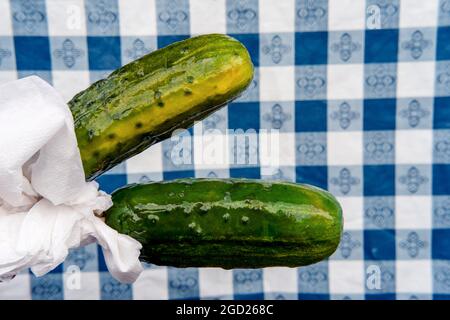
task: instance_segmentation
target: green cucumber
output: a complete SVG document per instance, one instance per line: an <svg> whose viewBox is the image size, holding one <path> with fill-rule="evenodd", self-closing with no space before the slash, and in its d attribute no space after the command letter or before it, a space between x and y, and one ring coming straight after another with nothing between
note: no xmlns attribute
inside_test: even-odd
<svg viewBox="0 0 450 320"><path fill-rule="evenodd" d="M330 193L312 186L285 182L271 182L247 179L182 179L164 182L130 185L116 191L112 194L114 205L106 213L106 223L119 232L129 235L142 243L141 259L152 264L182 267L256 268L274 266L283 266L294 267L311 264L325 259L335 251L339 243L343 226L341 206Z"/></svg>
<svg viewBox="0 0 450 320"><path fill-rule="evenodd" d="M105 79L99 81L75 96L69 103L74 118L76 134L86 177L90 180L121 162L141 152L153 144L169 137L173 131L179 128L187 128L197 121L201 120L241 94L251 82L253 75L253 67L248 51L240 42L228 36L219 34L211 34L196 37L175 43L147 55L118 69Z"/></svg>

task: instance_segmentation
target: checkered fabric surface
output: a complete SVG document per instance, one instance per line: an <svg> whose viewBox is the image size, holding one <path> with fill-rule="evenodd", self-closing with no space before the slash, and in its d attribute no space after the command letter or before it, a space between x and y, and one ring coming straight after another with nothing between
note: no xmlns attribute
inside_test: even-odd
<svg viewBox="0 0 450 320"><path fill-rule="evenodd" d="M41 279L25 272L9 283L0 284L0 298L47 299L177 299L184 298L291 299L448 299L450 293L450 0L308 0L33 0L0 0L0 83L35 74L53 84L68 100L77 92L121 66L148 52L193 35L214 32L230 34L245 44L251 54L256 70L252 84L242 97L202 122L205 127L221 129L279 129L281 133L281 162L279 170L263 173L260 166L233 165L208 168L197 164L176 166L170 161L171 141L164 141L98 178L102 189L109 192L127 183L142 181L206 176L281 179L308 183L330 190L340 201L344 210L345 228L339 249L326 261L303 268L271 268L255 270L179 269L148 265L136 284L128 285L117 283L107 271L101 251L94 245L72 251L65 263ZM81 269L81 289L71 289L70 280L77 268ZM237 153L258 153L256 149L236 148Z"/></svg>

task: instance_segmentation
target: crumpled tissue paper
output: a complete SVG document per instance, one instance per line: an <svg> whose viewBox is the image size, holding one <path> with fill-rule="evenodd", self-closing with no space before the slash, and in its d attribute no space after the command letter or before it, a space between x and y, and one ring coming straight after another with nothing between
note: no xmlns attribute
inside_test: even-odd
<svg viewBox="0 0 450 320"><path fill-rule="evenodd" d="M86 182L74 129L73 118L68 106L56 90L39 77L32 76L4 84L0 86L0 281L11 278L25 268L30 268L36 276L44 275L62 263L68 254L68 249L78 247L97 241L102 247L109 271L117 280L127 283L135 281L142 270L142 266L138 259L141 247L140 243L128 236L120 234L108 226L97 215L112 206L111 196L99 190L97 182Z"/></svg>

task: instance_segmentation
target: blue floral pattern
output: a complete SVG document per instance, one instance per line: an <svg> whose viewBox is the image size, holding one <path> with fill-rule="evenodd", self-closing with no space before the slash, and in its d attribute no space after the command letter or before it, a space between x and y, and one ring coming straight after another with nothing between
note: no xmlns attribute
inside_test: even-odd
<svg viewBox="0 0 450 320"><path fill-rule="evenodd" d="M401 45L402 49L410 51L411 57L416 60L420 58L422 55L424 50L430 47L431 45L431 41L426 39L425 40L424 34L419 30L417 30L412 33L410 41L404 41Z"/></svg>
<svg viewBox="0 0 450 320"><path fill-rule="evenodd" d="M281 129L284 123L287 121L291 120L291 115L284 112L283 108L280 104L276 103L276 104L272 106L271 112L263 115L263 120L271 123L273 129Z"/></svg>
<svg viewBox="0 0 450 320"><path fill-rule="evenodd" d="M349 61L351 59L353 52L361 50L361 44L353 41L352 36L348 33L343 33L340 38L340 41L331 45L331 50L334 52L338 52L339 54L340 59L345 62Z"/></svg>
<svg viewBox="0 0 450 320"><path fill-rule="evenodd" d="M45 300L50 300L61 299L63 294L63 290L62 283L61 279L58 277L54 277L56 276L51 274L47 275L33 283L31 292L34 299Z"/></svg>
<svg viewBox="0 0 450 320"><path fill-rule="evenodd" d="M421 175L421 174L418 168L414 166L408 169L408 170L406 175L399 176L399 180L400 184L403 184L407 186L407 190L411 193L413 194L417 193L421 185L425 183L429 180L427 177Z"/></svg>
<svg viewBox="0 0 450 320"><path fill-rule="evenodd" d="M360 113L357 111L352 110L352 108L348 102L345 101L341 103L340 104L337 111L332 111L330 115L330 118L335 121L338 121L340 127L344 130L348 129L351 125L353 120L356 120L360 118Z"/></svg>
<svg viewBox="0 0 450 320"><path fill-rule="evenodd" d="M84 51L75 47L75 45L72 40L68 39L65 39L62 45L62 48L53 50L54 57L58 59L62 59L64 64L67 68L71 68L75 65L76 61L76 59L83 56L84 55Z"/></svg>
<svg viewBox="0 0 450 320"><path fill-rule="evenodd" d="M309 266L301 268L299 268L299 273L298 277L299 281L299 292L305 292L316 293L327 292L328 288L328 272L326 264L321 263Z"/></svg>
<svg viewBox="0 0 450 320"><path fill-rule="evenodd" d="M418 233L413 231L408 234L407 239L404 240L400 242L400 248L406 250L408 254L411 258L416 258L419 254L420 249L422 249L428 246L427 242L420 239Z"/></svg>
<svg viewBox="0 0 450 320"><path fill-rule="evenodd" d="M45 24L46 18L45 11L42 10L42 1L25 0L21 0L19 3L20 9L14 12L13 13L13 17L14 21L23 26L26 32L32 34L41 27L42 24Z"/></svg>
<svg viewBox="0 0 450 320"><path fill-rule="evenodd" d="M326 77L323 73L323 70L319 67L314 67L310 66L305 68L300 69L299 74L297 81L297 85L300 89L299 93L300 97L299 96L300 100L318 99L326 93Z"/></svg>
<svg viewBox="0 0 450 320"><path fill-rule="evenodd" d="M385 97L395 95L396 83L397 79L395 73L386 65L376 65L367 72L368 74L365 80L365 84L369 91L368 94L372 94L368 97Z"/></svg>
<svg viewBox="0 0 450 320"><path fill-rule="evenodd" d="M4 49L0 48L0 66L2 65L2 61L3 59L11 57L11 51L7 49Z"/></svg>
<svg viewBox="0 0 450 320"><path fill-rule="evenodd" d="M326 162L326 144L322 141L322 137L319 135L311 133L305 133L300 136L300 142L297 147L297 149L301 163L308 164L318 164Z"/></svg>
<svg viewBox="0 0 450 320"><path fill-rule="evenodd" d="M385 132L375 132L372 134L366 134L367 139L366 140L364 147L365 154L367 162L378 163L391 163L394 155L394 144L389 134Z"/></svg>
<svg viewBox="0 0 450 320"><path fill-rule="evenodd" d="M191 290L198 285L198 281L197 278L189 274L182 273L178 273L176 278L171 280L169 283L169 286L177 291L179 291L183 293Z"/></svg>
<svg viewBox="0 0 450 320"><path fill-rule="evenodd" d="M436 207L435 205L434 212L434 216L437 221L441 224L445 226L450 226L450 197L445 197Z"/></svg>
<svg viewBox="0 0 450 320"><path fill-rule="evenodd" d="M348 232L344 232L342 235L340 244L339 245L339 249L343 258L348 259L352 254L353 249L357 248L361 246L361 243L357 240L352 239L352 235Z"/></svg>
<svg viewBox="0 0 450 320"><path fill-rule="evenodd" d="M116 300L127 298L131 295L131 285L129 284L121 283L111 278L110 281L108 281L102 285L101 290L102 295L107 299Z"/></svg>
<svg viewBox="0 0 450 320"><path fill-rule="evenodd" d="M447 291L446 292L450 291L450 265L443 266L437 269L434 275L434 280L438 283L439 287L443 288L443 291Z"/></svg>
<svg viewBox="0 0 450 320"><path fill-rule="evenodd" d="M372 0L367 3L367 6L374 4L378 6L380 10L381 18L381 28L392 28L398 26L399 10L399 0Z"/></svg>
<svg viewBox="0 0 450 320"><path fill-rule="evenodd" d="M434 154L435 160L436 162L445 163L450 163L450 132L443 131L441 132L435 132L434 143Z"/></svg>
<svg viewBox="0 0 450 320"><path fill-rule="evenodd" d="M373 198L370 202L368 201L367 205L364 212L366 218L375 226L379 228L388 228L393 225L394 215L394 211L393 202L392 204L384 198Z"/></svg>
<svg viewBox="0 0 450 320"><path fill-rule="evenodd" d="M133 41L132 47L126 50L126 54L130 59L134 60L139 58L143 56L152 51L152 49L147 48L145 44L141 39L138 38Z"/></svg>
<svg viewBox="0 0 450 320"><path fill-rule="evenodd" d="M235 290L236 292L243 293L261 292L262 288L262 283L263 273L261 269L236 269L233 273L233 279Z"/></svg>
<svg viewBox="0 0 450 320"><path fill-rule="evenodd" d="M231 25L238 31L242 32L247 31L251 31L253 25L257 22L258 16L257 12L253 7L249 1L245 0L236 0L234 4L227 13L227 17Z"/></svg>
<svg viewBox="0 0 450 320"><path fill-rule="evenodd" d="M166 25L170 30L174 31L178 29L183 24L187 21L189 16L187 12L181 9L180 8L175 1L167 1L167 5L163 11L158 14L158 19Z"/></svg>
<svg viewBox="0 0 450 320"><path fill-rule="evenodd" d="M234 278L237 283L245 285L251 284L252 282L259 281L262 279L262 274L260 270L242 270L235 273Z"/></svg>
<svg viewBox="0 0 450 320"><path fill-rule="evenodd" d="M118 21L118 15L116 11L111 9L110 3L103 0L100 0L96 2L95 1L87 14L88 22L93 25L102 33L106 33L113 29L113 25L117 25Z"/></svg>
<svg viewBox="0 0 450 320"><path fill-rule="evenodd" d="M450 23L450 1L448 0L442 0L440 1L439 12L439 21L441 25L449 25Z"/></svg>
<svg viewBox="0 0 450 320"><path fill-rule="evenodd" d="M449 93L450 91L450 63L443 68L438 68L440 69L437 73L437 80L436 78L438 88L437 89L437 90L442 92L443 93Z"/></svg>
<svg viewBox="0 0 450 320"><path fill-rule="evenodd" d="M271 44L263 46L262 50L263 54L268 55L270 56L272 60L275 64L279 64L282 60L283 59L283 55L289 52L290 52L291 48L283 43L282 38L278 35L274 35L271 40Z"/></svg>
<svg viewBox="0 0 450 320"><path fill-rule="evenodd" d="M421 104L418 100L414 99L409 103L407 108L401 110L400 113L400 117L405 118L408 120L408 124L413 128L417 127L420 123L421 119L424 118L428 117L431 113L427 110L422 108Z"/></svg>
<svg viewBox="0 0 450 320"><path fill-rule="evenodd" d="M348 168L344 168L340 170L339 175L338 177L334 177L330 179L331 184L338 186L340 191L343 195L347 195L350 191L352 187L352 186L357 185L360 183L360 179L356 177L353 177L349 169Z"/></svg>
<svg viewBox="0 0 450 320"><path fill-rule="evenodd" d="M298 21L299 28L298 26L299 31L306 31L321 30L327 27L325 25L327 22L327 15L328 11L327 7L326 2L319 0L300 0L297 6L296 18Z"/></svg>
<svg viewBox="0 0 450 320"><path fill-rule="evenodd" d="M82 247L77 249L71 250L67 258L66 259L65 264L69 264L67 265L73 264L77 265L80 269L80 270L84 270L89 261L93 261L96 257L85 248L87 247Z"/></svg>

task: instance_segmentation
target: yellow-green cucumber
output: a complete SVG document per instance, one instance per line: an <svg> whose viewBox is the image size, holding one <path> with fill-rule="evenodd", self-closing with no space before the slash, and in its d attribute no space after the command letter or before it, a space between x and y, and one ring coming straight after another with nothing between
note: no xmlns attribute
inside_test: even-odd
<svg viewBox="0 0 450 320"><path fill-rule="evenodd" d="M142 243L141 259L152 264L182 267L257 268L275 266L297 267L321 261L331 255L336 249L339 243L343 227L342 210L335 198L329 192L308 185L285 182L271 182L247 179L182 179L164 182L130 185L116 191L112 196L114 204L106 213L106 223L119 232L129 235Z"/></svg>
<svg viewBox="0 0 450 320"><path fill-rule="evenodd" d="M253 67L248 51L240 42L226 35L210 34L195 37L175 43L147 55L118 69L106 78L97 82L75 96L69 103L74 118L76 134L86 177L90 180L121 162L141 152L149 146L170 136L173 131L179 128L187 128L237 97L247 88L253 78Z"/></svg>

